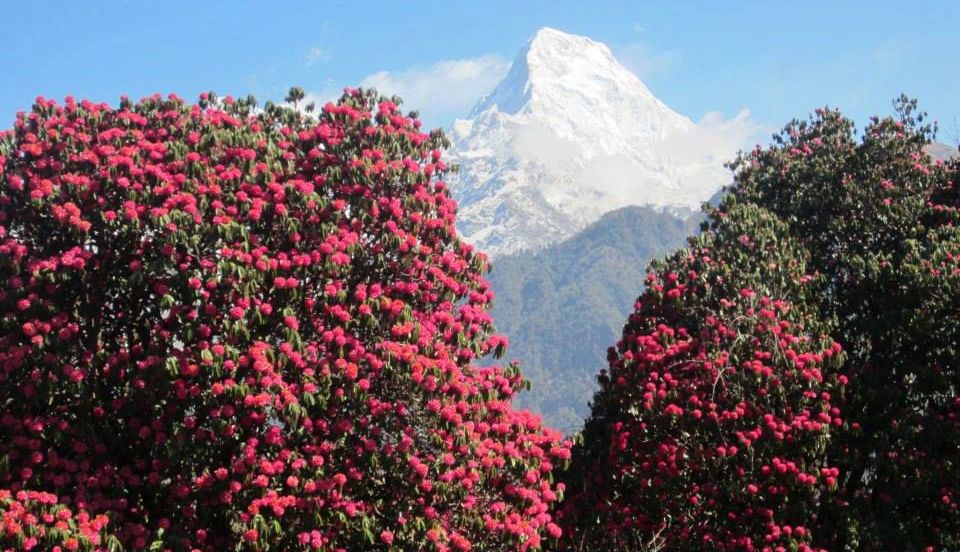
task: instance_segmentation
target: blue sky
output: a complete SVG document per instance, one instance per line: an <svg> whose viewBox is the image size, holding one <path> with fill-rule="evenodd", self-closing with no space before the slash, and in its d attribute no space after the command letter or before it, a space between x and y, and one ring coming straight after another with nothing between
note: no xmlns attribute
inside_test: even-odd
<svg viewBox="0 0 960 552"><path fill-rule="evenodd" d="M11 2L4 4L5 21L0 59L0 127L8 127L16 111L27 109L37 94L60 99L66 94L113 102L123 93L135 98L155 92L175 92L192 99L205 90L277 100L294 84L323 99L346 85L375 84L406 94L408 107L419 109L429 125L444 126L467 111L478 96L490 89L528 38L543 25L603 41L669 106L695 120L719 113L729 119L745 108L754 122L770 130L823 104L841 107L861 125L869 114L890 112L890 100L902 91L916 97L940 124L940 139L954 144L960 139L960 1L782 2L615 2L511 1L459 2L164 2L149 0L140 2Z"/></svg>

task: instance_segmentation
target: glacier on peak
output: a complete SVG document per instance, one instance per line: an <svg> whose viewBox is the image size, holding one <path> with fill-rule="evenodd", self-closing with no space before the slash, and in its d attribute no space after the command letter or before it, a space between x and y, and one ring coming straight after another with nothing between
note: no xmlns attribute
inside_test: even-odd
<svg viewBox="0 0 960 552"><path fill-rule="evenodd" d="M600 42L545 27L537 32L519 53L502 81L476 104L467 119L457 120L451 128L451 159L461 170L450 178L451 188L459 203L458 225L465 238L493 257L525 250L536 250L571 236L608 212L629 205L645 205L689 214L731 179L723 163L741 143L730 150L699 136L704 129L664 104Z"/></svg>

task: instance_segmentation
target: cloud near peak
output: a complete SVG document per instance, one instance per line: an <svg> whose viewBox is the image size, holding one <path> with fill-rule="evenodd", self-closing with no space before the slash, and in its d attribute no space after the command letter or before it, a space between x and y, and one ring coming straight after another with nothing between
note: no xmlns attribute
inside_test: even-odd
<svg viewBox="0 0 960 552"><path fill-rule="evenodd" d="M363 87L372 87L387 95L399 95L403 100L405 109L419 111L427 127L447 126L453 119L466 113L480 97L491 91L506 73L510 65L508 61L496 55L485 55L475 58L444 60L431 65L417 66L399 71L381 71L365 77L359 84Z"/></svg>
<svg viewBox="0 0 960 552"><path fill-rule="evenodd" d="M690 129L667 136L665 140L654 146L654 152L670 162L689 167L693 172L688 175L689 181L714 181L719 177L731 179L733 174L728 173L726 168L720 169L721 165L733 161L740 151L747 151L761 141L761 135L769 129L753 117L748 109L741 109L734 117L726 118L719 112L715 111L707 113Z"/></svg>

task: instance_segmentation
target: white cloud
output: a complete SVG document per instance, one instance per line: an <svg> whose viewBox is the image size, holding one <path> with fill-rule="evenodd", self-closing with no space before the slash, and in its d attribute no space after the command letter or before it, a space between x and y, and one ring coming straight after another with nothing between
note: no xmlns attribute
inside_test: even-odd
<svg viewBox="0 0 960 552"><path fill-rule="evenodd" d="M715 111L707 113L691 130L670 136L658 146L660 154L675 160L689 163L704 162L731 161L738 151L752 148L762 133L771 130L766 126L761 124L752 117L749 109L741 109L734 118L724 119L722 113Z"/></svg>
<svg viewBox="0 0 960 552"><path fill-rule="evenodd" d="M332 52L328 49L322 48L314 45L308 52L306 56L306 62L307 66L311 66L329 61L332 56Z"/></svg>
<svg viewBox="0 0 960 552"><path fill-rule="evenodd" d="M674 50L659 50L643 42L636 42L615 49L615 54L618 60L642 80L666 71L678 65L682 59L681 52Z"/></svg>
<svg viewBox="0 0 960 552"><path fill-rule="evenodd" d="M387 95L398 95L403 99L405 109L419 111L427 126L449 125L455 117L464 115L481 96L491 91L508 70L510 63L497 55L485 55L478 58L446 60L427 66L417 66L401 71L381 71L365 77L359 84L363 87L372 87Z"/></svg>
<svg viewBox="0 0 960 552"><path fill-rule="evenodd" d="M545 126L532 121L531 123L518 125L511 129L512 134L511 153L515 157L532 160L546 167L551 167L555 169L564 169L572 165L583 154L583 148L575 142L562 138Z"/></svg>

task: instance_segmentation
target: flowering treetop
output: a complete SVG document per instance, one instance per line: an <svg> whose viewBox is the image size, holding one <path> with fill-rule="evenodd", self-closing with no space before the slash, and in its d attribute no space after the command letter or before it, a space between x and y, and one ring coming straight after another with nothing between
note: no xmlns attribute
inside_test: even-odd
<svg viewBox="0 0 960 552"><path fill-rule="evenodd" d="M523 382L516 366L477 367L478 358L504 349L505 339L493 333L485 257L460 240L454 226L457 205L444 185L443 134L425 132L392 101L365 90L348 90L338 102L324 105L315 119L289 108L205 95L193 106L174 96L122 102L118 108L68 98L63 106L41 98L0 141L0 275L0 488L48 494L85 517L78 533L44 533L39 523L18 529L5 521L18 510L1 501L0 545L46 538L65 547L66 535L87 550L104 548L189 550L404 549L427 544L436 550L531 549L560 534L549 512L562 490L551 482L552 467L568 458L568 444L531 414L511 409L510 398Z"/></svg>

